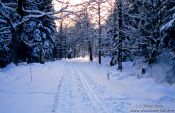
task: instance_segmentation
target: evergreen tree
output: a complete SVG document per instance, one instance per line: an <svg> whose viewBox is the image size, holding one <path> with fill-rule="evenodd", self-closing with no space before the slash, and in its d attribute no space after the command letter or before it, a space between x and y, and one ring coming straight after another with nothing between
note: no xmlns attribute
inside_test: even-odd
<svg viewBox="0 0 175 113"><path fill-rule="evenodd" d="M171 72L166 78L169 83L174 83L175 81L175 1L168 1L170 0L162 2L164 3L163 7L161 11L162 21L162 25L160 29L162 37L161 41L162 41L161 43L163 48L165 48L163 52L164 53L169 56L169 60L171 61L172 68Z"/></svg>
<svg viewBox="0 0 175 113"><path fill-rule="evenodd" d="M13 60L12 58L11 49L12 47L11 46L13 38L13 28L16 22L15 21L15 20L19 19L14 17L18 16L15 11L17 8L17 1L15 0L0 0L0 67L4 67ZM12 20L9 18L13 18L13 20Z"/></svg>
<svg viewBox="0 0 175 113"><path fill-rule="evenodd" d="M24 27L22 35L22 38L26 45L29 49L28 50L29 55L28 56L29 62L39 62L44 63L45 58L46 59L49 60L53 58L53 38L55 30L55 27L53 18L52 18L47 15L43 15L38 18L32 18L32 17L27 21L24 23ZM51 0L44 0L39 2L42 4L36 4L37 1L33 0L35 1L26 1L24 5L25 13L25 15L30 15L33 13L32 10L34 11L49 12L53 11L53 9L51 6Z"/></svg>

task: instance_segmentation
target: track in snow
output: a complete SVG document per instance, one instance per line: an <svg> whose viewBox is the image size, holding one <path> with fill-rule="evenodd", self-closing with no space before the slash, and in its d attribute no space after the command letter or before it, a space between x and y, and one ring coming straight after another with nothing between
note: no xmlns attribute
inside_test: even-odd
<svg viewBox="0 0 175 113"><path fill-rule="evenodd" d="M70 85L68 80L68 76L67 75L63 75L63 76L59 82L59 84L57 88L57 91L55 95L54 102L52 109L52 113L72 113L71 110L72 110L71 107L71 97L72 99Z"/></svg>
<svg viewBox="0 0 175 113"><path fill-rule="evenodd" d="M83 72L81 72L78 68L74 66L74 69L76 72L82 85L84 89L84 90L88 96L95 108L97 112L98 113L108 113L108 112L104 105L100 99L98 97L93 91L89 85L87 81L83 76Z"/></svg>
<svg viewBox="0 0 175 113"><path fill-rule="evenodd" d="M59 83L57 87L56 93L54 98L54 102L52 106L52 113L56 113L56 111L58 106L57 102L58 104L58 101L60 93L60 89L63 83L64 76L60 78L62 79L59 80Z"/></svg>
<svg viewBox="0 0 175 113"><path fill-rule="evenodd" d="M119 112L118 108L122 109L122 104L121 102L117 102L114 98L115 101L111 103L108 103L108 100L102 101L102 100L96 93L96 87L98 86L92 87L95 83L96 82L94 80L92 85L91 83L93 82L89 82L89 75L80 68L79 67L79 66L73 63L68 63L64 66L66 66L68 70L65 70L64 73L61 78L58 82L57 90L55 96L54 103L52 109L52 113L111 113L111 109L113 113L114 112ZM126 112L122 110L121 112L125 113ZM109 105L114 107L109 107ZM117 106L116 107L116 102L117 104Z"/></svg>

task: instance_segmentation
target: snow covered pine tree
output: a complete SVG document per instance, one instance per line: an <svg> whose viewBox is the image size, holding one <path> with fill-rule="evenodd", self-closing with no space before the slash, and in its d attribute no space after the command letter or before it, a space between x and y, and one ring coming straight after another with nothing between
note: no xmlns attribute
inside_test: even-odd
<svg viewBox="0 0 175 113"><path fill-rule="evenodd" d="M53 9L52 0L0 0L0 46L1 46L0 50L0 54L1 66L4 67L4 66L12 61L16 64L19 62L23 61L34 62L39 62L44 63L44 60L47 59L49 60L53 58L53 40L52 36L54 35L55 31L55 26L54 19L57 18L59 19L63 17L57 17L54 15L64 11L67 7L67 5L59 10L58 11L54 11Z"/></svg>
<svg viewBox="0 0 175 113"><path fill-rule="evenodd" d="M42 15L42 12L49 12L53 11L53 9L51 5L52 0L40 0L39 4L38 1L34 0L28 0L24 3L24 7L25 15L28 15L29 19L24 23L24 28L22 34L22 39L25 43L28 49L28 62L37 62L44 63L45 58L46 59L49 60L53 58L53 39L52 37L55 31L54 19L51 17L47 15ZM41 15L37 18L34 16L33 18L32 15L34 13L39 14Z"/></svg>
<svg viewBox="0 0 175 113"><path fill-rule="evenodd" d="M11 43L13 38L12 28L12 26L13 28L12 23L14 21L10 20L10 15L11 17L12 13L16 13L14 11L17 6L16 0L0 0L0 67L5 67L6 65L12 61L11 47Z"/></svg>

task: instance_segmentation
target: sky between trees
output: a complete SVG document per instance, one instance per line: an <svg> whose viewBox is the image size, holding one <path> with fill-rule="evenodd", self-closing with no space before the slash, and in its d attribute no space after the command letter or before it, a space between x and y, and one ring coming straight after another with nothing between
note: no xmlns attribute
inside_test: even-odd
<svg viewBox="0 0 175 113"><path fill-rule="evenodd" d="M86 4L86 2L91 2L91 0L63 0L64 3L68 2L68 9L66 10L71 11L73 11L75 13L76 11L80 11L85 7L87 7L88 12L87 10L89 17L90 15L91 22L96 25L98 22L98 14L97 14L98 12L94 10L94 9L90 7L92 6L84 6L81 4ZM115 1L113 0L106 0L108 1L103 1L105 2L101 4L101 16L104 18L101 20L102 22L103 25L106 21L108 17L111 13L113 10L113 6L111 5L113 5ZM62 23L66 26L72 26L76 23L74 21L77 16L73 15L75 14L70 14L70 15L64 18L63 20L64 22ZM60 4L60 3L56 1L58 0L53 0L54 8L55 10L59 10L61 8L59 7L63 7L66 5L64 4ZM54 21L56 22L57 27L59 27L60 23L59 21L61 20L59 20ZM59 16L60 16L60 14L56 15ZM95 7L97 7L96 5ZM64 13L63 14L64 16Z"/></svg>

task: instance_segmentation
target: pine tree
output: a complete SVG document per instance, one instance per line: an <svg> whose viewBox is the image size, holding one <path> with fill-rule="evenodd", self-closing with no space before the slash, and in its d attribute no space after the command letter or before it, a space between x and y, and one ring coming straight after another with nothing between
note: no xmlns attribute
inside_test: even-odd
<svg viewBox="0 0 175 113"><path fill-rule="evenodd" d="M156 57L159 55L160 49L160 42L161 38L159 30L161 23L160 12L160 8L161 10L162 5L160 0L142 0L144 1L139 1L135 2L135 5L137 5L137 11L136 15L138 15L138 23L139 21L138 31L140 36L139 41L140 42L139 45L138 45L141 50L141 54L145 57L146 61L150 64L154 63L156 61Z"/></svg>
<svg viewBox="0 0 175 113"><path fill-rule="evenodd" d="M165 48L163 52L167 55L169 56L169 60L171 61L172 68L171 72L166 78L169 83L174 83L175 81L175 75L174 77L175 73L175 37L174 39L175 33L175 1L163 1L164 5L161 11L162 23L160 30L161 31L162 39L161 38L162 43L161 44L163 48Z"/></svg>
<svg viewBox="0 0 175 113"><path fill-rule="evenodd" d="M0 55L0 57L3 61L2 65L9 63L12 61L16 64L19 62L23 61L34 62L39 62L43 63L45 59L50 61L53 57L53 47L54 49L53 42L53 36L55 36L55 25L54 21L57 17L53 15L63 12L68 6L67 5L59 10L60 11L54 11L53 9L52 0L0 0L0 24L2 24L2 26L0 26L0 35L3 35L0 41L0 45L3 46L1 50L2 50L2 58ZM8 57L4 57L6 54ZM58 17L60 18L58 19L62 18L64 17Z"/></svg>
<svg viewBox="0 0 175 113"><path fill-rule="evenodd" d="M54 19L46 15L44 15L38 18L32 18L32 17L27 21L24 23L24 27L22 35L22 39L26 45L29 49L28 50L29 55L28 56L29 62L37 62L44 63L44 59L49 60L53 58L53 47L54 49L53 42L53 38L55 30ZM33 11L44 12L49 12L53 11L53 8L51 6L51 0L44 0L39 2L42 4L38 4L34 3L37 1L27 1L24 3L25 15L31 15L33 14L32 9Z"/></svg>
<svg viewBox="0 0 175 113"><path fill-rule="evenodd" d="M162 39L163 43L162 43L165 48L170 48L174 53L175 51L174 45L175 43L174 37L175 25L175 1L164 1L164 6L161 11L162 21L162 25L160 27L161 32L162 36Z"/></svg>
<svg viewBox="0 0 175 113"><path fill-rule="evenodd" d="M17 8L17 1L15 0L0 0L0 67L4 67L13 60L12 57L11 48L12 48L11 46L14 35L13 31L13 27L16 27L12 25L18 24L16 22L18 22L18 16L15 11ZM17 21L15 22L16 19ZM11 18L13 19L10 19Z"/></svg>

